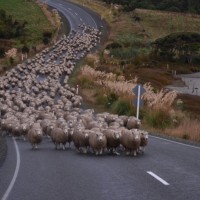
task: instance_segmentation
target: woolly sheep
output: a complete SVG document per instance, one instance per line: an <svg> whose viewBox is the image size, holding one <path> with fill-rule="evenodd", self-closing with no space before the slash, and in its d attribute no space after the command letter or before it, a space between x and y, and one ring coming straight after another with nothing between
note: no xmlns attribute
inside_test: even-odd
<svg viewBox="0 0 200 200"><path fill-rule="evenodd" d="M66 146L65 146L68 140L68 130L65 126L65 130L62 130L64 129L58 127L54 127L51 131L51 137L52 141L55 145L55 149L57 149L59 145L60 147L61 143L64 151L66 148Z"/></svg>
<svg viewBox="0 0 200 200"><path fill-rule="evenodd" d="M117 154L116 148L120 146L120 139L121 135L120 130L119 132L116 128L115 130L111 129L104 129L103 132L106 137L107 141L107 148L110 152L115 154L118 155L120 154L118 152Z"/></svg>
<svg viewBox="0 0 200 200"><path fill-rule="evenodd" d="M131 129L136 129L137 127L137 130L140 126L141 125L141 121L135 117L134 116L130 116L132 117L129 117L127 121L126 128L130 130Z"/></svg>
<svg viewBox="0 0 200 200"><path fill-rule="evenodd" d="M126 154L128 155L132 155L136 156L137 155L137 151L140 145L140 140L141 142L139 131L137 129L127 130L129 129L126 129L122 130L121 143L125 149L126 150Z"/></svg>
<svg viewBox="0 0 200 200"><path fill-rule="evenodd" d="M35 126L35 127L33 126L29 129L28 134L27 136L28 140L32 146L33 149L37 149L38 147L36 146L42 142L42 131L39 127Z"/></svg>
<svg viewBox="0 0 200 200"><path fill-rule="evenodd" d="M93 130L89 136L89 144L91 148L95 153L97 155L102 155L104 151L105 150L107 145L107 141L106 137L103 133L99 132L95 132Z"/></svg>

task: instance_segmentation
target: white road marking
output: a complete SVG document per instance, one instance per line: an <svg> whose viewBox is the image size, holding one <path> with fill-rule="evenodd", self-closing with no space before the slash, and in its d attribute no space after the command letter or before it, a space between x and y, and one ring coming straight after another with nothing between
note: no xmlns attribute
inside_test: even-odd
<svg viewBox="0 0 200 200"><path fill-rule="evenodd" d="M69 8L67 9L71 11L73 9Z"/></svg>
<svg viewBox="0 0 200 200"><path fill-rule="evenodd" d="M83 21L81 17L80 20L81 21Z"/></svg>
<svg viewBox="0 0 200 200"><path fill-rule="evenodd" d="M152 172L151 171L147 171L147 173L154 177L156 179L163 184L167 186L170 184L168 183L163 179L158 176Z"/></svg>
<svg viewBox="0 0 200 200"><path fill-rule="evenodd" d="M12 179L3 197L2 196L2 200L6 200L8 197L14 185L18 175L20 166L20 156L19 149L17 143L13 137L13 141L15 146L16 153L16 157L17 161L15 171Z"/></svg>
<svg viewBox="0 0 200 200"><path fill-rule="evenodd" d="M78 15L76 12L75 15Z"/></svg>
<svg viewBox="0 0 200 200"><path fill-rule="evenodd" d="M181 143L182 142L178 142L171 140L167 139L155 136L153 136L151 135L150 137L162 140L166 141L177 144L189 147L197 149L200 149L200 147L187 144Z"/></svg>

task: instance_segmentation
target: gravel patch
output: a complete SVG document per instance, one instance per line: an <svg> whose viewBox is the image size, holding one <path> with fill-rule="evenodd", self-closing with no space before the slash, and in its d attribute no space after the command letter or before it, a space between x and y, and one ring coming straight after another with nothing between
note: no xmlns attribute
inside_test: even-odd
<svg viewBox="0 0 200 200"><path fill-rule="evenodd" d="M183 85L180 87L175 84L167 86L166 88L177 91L179 93L193 95L200 96L200 73L198 72L199 73L185 74L180 74L175 76L178 78L180 78L181 82L182 80Z"/></svg>

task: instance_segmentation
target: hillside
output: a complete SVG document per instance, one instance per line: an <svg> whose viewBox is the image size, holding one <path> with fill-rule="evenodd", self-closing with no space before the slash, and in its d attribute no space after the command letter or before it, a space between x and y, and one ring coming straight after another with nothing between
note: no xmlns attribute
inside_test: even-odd
<svg viewBox="0 0 200 200"><path fill-rule="evenodd" d="M123 5L123 10L128 11L135 10L133 9L140 8L149 9L160 10L171 11L175 12L194 13L200 14L200 1L198 0L102 0L105 2L109 4L113 3L114 4L119 4Z"/></svg>

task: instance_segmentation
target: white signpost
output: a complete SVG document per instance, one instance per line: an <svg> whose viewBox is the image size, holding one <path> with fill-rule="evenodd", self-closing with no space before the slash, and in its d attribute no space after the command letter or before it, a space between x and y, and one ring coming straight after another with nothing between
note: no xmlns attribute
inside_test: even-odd
<svg viewBox="0 0 200 200"><path fill-rule="evenodd" d="M141 105L142 107L143 101L141 99L141 94L142 96L145 92L145 90L141 84L137 84L132 90L132 91L137 97L137 101L135 102L134 103L135 106L137 106L137 109L136 118L139 119L139 109Z"/></svg>

